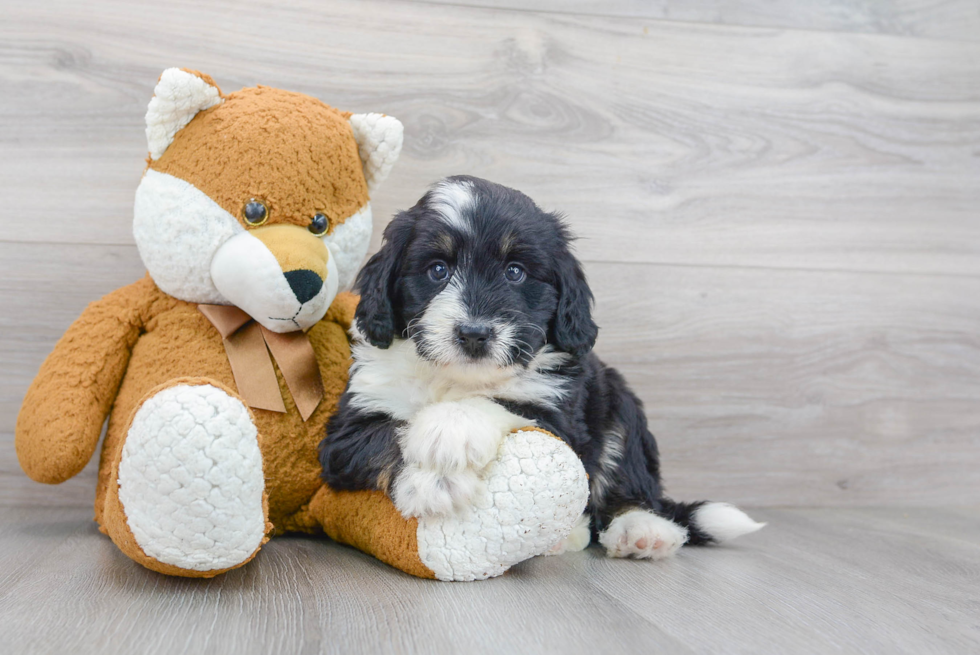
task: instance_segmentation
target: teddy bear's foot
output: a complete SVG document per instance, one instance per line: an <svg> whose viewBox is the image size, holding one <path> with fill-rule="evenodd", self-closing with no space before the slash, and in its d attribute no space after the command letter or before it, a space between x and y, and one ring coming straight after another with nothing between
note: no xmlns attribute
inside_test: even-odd
<svg viewBox="0 0 980 655"><path fill-rule="evenodd" d="M569 535L579 521L588 500L587 476L579 458L563 441L544 431L528 428L510 434L504 440L496 458L485 471L486 486L476 492L472 506L447 516L427 516L419 519L417 538L420 558L438 579L463 581L484 579L500 575L515 564L535 556L547 553Z"/></svg>
<svg viewBox="0 0 980 655"><path fill-rule="evenodd" d="M168 574L209 577L241 565L253 557L267 538L268 527L263 471L257 431L248 409L234 393L211 381L178 381L147 396L133 416L125 442L113 468L119 484L110 484L104 528L125 553L149 568Z"/></svg>
<svg viewBox="0 0 980 655"><path fill-rule="evenodd" d="M337 491L323 486L309 506L310 512L331 538L356 547L412 575L449 581L472 581L498 576L519 562L550 551L571 533L578 523L588 500L587 476L578 456L563 442L549 433L533 428L525 428L506 436L496 458L484 472L485 484L478 489L471 506L445 515L404 519L389 498L379 491Z"/></svg>

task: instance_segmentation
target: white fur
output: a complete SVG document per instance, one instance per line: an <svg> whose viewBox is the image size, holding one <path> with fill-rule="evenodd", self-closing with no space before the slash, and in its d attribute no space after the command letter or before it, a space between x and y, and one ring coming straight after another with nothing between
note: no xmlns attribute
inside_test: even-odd
<svg viewBox="0 0 980 655"><path fill-rule="evenodd" d="M606 433L601 452L598 460L596 469L590 479L590 484L592 496L595 505L601 505L607 489L613 482L612 474L617 470L624 453L625 436L621 427L616 426L616 428Z"/></svg>
<svg viewBox="0 0 980 655"><path fill-rule="evenodd" d="M290 332L311 327L325 315L337 292L338 273L332 257L328 255L326 276L322 287L315 297L304 303L300 303L288 283L276 258L260 240L248 232L243 231L225 242L218 248L211 262L210 273L215 286L227 302L240 308L269 330L280 333Z"/></svg>
<svg viewBox="0 0 980 655"><path fill-rule="evenodd" d="M485 483L477 491L470 503L451 514L432 514L419 517L416 535L420 560L441 580L469 581L498 576L518 562L549 551L579 524L588 499L587 476L579 458L564 442L537 430L513 432L504 439L497 457L484 472Z"/></svg>
<svg viewBox="0 0 980 655"><path fill-rule="evenodd" d="M150 169L146 171L137 189L135 199L133 233L142 260L154 282L166 293L185 301L197 303L228 304L213 282L211 276L211 261L218 248L230 238L245 231L235 218L193 185L176 177Z"/></svg>
<svg viewBox="0 0 980 655"><path fill-rule="evenodd" d="M481 485L477 474L495 458L503 438L513 430L533 423L508 411L498 404L484 397L472 397L461 400L435 403L420 410L399 433L399 443L406 465L395 482L392 501L405 517L445 513L470 502Z"/></svg>
<svg viewBox="0 0 980 655"><path fill-rule="evenodd" d="M418 321L419 335L418 339L419 347L438 363L448 365L465 363L466 359L456 342L456 331L458 326L469 320L469 312L462 298L462 292L465 281L462 274L456 272L444 288L431 300Z"/></svg>
<svg viewBox="0 0 980 655"><path fill-rule="evenodd" d="M349 120L358 148L364 174L369 192L373 193L387 177L400 154L403 142L403 125L393 117L375 113L350 115Z"/></svg>
<svg viewBox="0 0 980 655"><path fill-rule="evenodd" d="M470 226L465 215L473 206L475 202L472 183L468 181L453 181L445 180L436 184L432 190L429 205L445 223L465 233L470 231Z"/></svg>
<svg viewBox="0 0 980 655"><path fill-rule="evenodd" d="M160 158L172 142L177 132L188 124L199 111L212 107L223 102L218 89L197 76L177 68L169 68L163 72L156 86L145 116L148 147L151 159L156 160Z"/></svg>
<svg viewBox="0 0 980 655"><path fill-rule="evenodd" d="M477 364L442 366L420 358L412 340L395 339L388 349L377 348L358 338L356 330L352 329L354 340L352 351L354 361L349 386L352 406L369 411L385 413L396 419L408 421L425 406L435 403L477 397L533 402L549 407L556 407L566 395L564 383L547 372L567 360L568 355L545 348L525 368L517 365L502 368L492 364Z"/></svg>
<svg viewBox="0 0 980 655"><path fill-rule="evenodd" d="M662 559L673 555L688 539L687 529L669 520L645 510L633 509L615 517L606 530L599 534L599 541L610 557L632 557L646 559Z"/></svg>
<svg viewBox="0 0 980 655"><path fill-rule="evenodd" d="M515 429L529 425L528 420L508 411L500 405L486 398L477 396L455 401L441 402L426 406L415 415L400 435L400 445L405 462L414 463L441 472L458 471L470 467L480 470L487 466L496 455L500 443L505 435Z"/></svg>
<svg viewBox="0 0 980 655"><path fill-rule="evenodd" d="M694 522L700 530L708 534L717 542L725 542L761 529L767 524L754 521L746 514L731 504L720 502L710 502L699 507L694 513Z"/></svg>
<svg viewBox="0 0 980 655"><path fill-rule="evenodd" d="M328 245L332 259L335 263L339 275L337 283L339 291L349 291L368 250L373 228L373 221L370 203L366 203L360 210L348 218L341 224L335 227L333 231L323 237L324 242Z"/></svg>
<svg viewBox="0 0 980 655"><path fill-rule="evenodd" d="M118 491L128 525L139 547L152 559L185 569L207 571L229 568L247 560L262 543L266 525L263 507L264 479L256 427L243 403L211 385L179 385L165 389L144 402L132 420L119 464Z"/></svg>
<svg viewBox="0 0 980 655"><path fill-rule="evenodd" d="M457 471L441 472L425 468L415 464L406 464L392 486L392 501L403 517L446 516L466 507L484 486L476 471L469 469Z"/></svg>
<svg viewBox="0 0 980 655"><path fill-rule="evenodd" d="M578 520L569 535L562 540L545 554L550 556L573 552L578 552L584 550L589 544L591 540L590 517L588 513L583 513Z"/></svg>

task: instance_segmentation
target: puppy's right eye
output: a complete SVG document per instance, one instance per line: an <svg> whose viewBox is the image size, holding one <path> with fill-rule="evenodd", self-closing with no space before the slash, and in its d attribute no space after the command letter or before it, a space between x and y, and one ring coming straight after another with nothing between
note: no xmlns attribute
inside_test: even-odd
<svg viewBox="0 0 980 655"><path fill-rule="evenodd" d="M449 274L449 267L445 262L439 261L431 263L428 269L428 275L433 281L440 282L448 278Z"/></svg>

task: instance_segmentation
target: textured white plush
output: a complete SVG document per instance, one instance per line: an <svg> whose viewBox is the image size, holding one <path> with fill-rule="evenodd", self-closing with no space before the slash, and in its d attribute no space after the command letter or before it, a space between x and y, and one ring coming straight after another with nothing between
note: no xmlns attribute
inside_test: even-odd
<svg viewBox="0 0 980 655"><path fill-rule="evenodd" d="M146 171L136 191L133 228L134 236L141 258L151 277L161 290L182 300L197 303L228 304L215 286L211 277L211 262L215 253L224 242L245 230L237 220L205 194L190 183L176 177L150 169Z"/></svg>
<svg viewBox="0 0 980 655"><path fill-rule="evenodd" d="M272 332L283 333L309 328L324 316L337 293L339 275L332 256L328 256L326 277L320 290L315 297L301 304L290 287L276 258L260 240L247 231L243 231L220 245L211 260L210 271L211 279L225 301L243 310Z"/></svg>
<svg viewBox="0 0 980 655"><path fill-rule="evenodd" d="M752 533L762 528L767 524L757 522L733 505L721 502L709 502L699 507L694 513L694 522L700 530L709 534L716 542L725 542L746 534Z"/></svg>
<svg viewBox="0 0 980 655"><path fill-rule="evenodd" d="M217 570L237 565L248 559L260 545L265 533L265 518L262 503L264 480L256 429L244 404L211 385L178 385L163 390L146 401L137 412L129 430L119 466L119 495L130 530L144 553L160 562L195 571Z"/></svg>
<svg viewBox="0 0 980 655"><path fill-rule="evenodd" d="M518 562L547 552L568 535L579 520L588 500L587 476L580 460L568 446L558 439L537 431L521 431L507 436L502 443L496 460L485 470L485 484L473 499L473 504L449 516L429 516L419 519L417 533L420 560L441 580L467 581L484 579L499 575Z"/></svg>
<svg viewBox="0 0 980 655"><path fill-rule="evenodd" d="M188 124L199 111L207 109L223 102L218 89L197 76L177 68L169 68L163 72L156 86L145 117L147 142L151 159L156 160L160 158L172 142L177 132Z"/></svg>
<svg viewBox="0 0 980 655"><path fill-rule="evenodd" d="M387 177L400 154L403 142L403 125L393 117L378 113L352 114L349 119L355 139L358 144L360 157L369 192L374 192Z"/></svg>
<svg viewBox="0 0 980 655"><path fill-rule="evenodd" d="M610 557L632 557L646 559L661 559L672 556L688 539L687 529L669 520L642 509L634 509L623 513L614 518L607 529L599 534L599 541Z"/></svg>
<svg viewBox="0 0 980 655"><path fill-rule="evenodd" d="M338 291L349 291L368 250L373 229L373 221L370 203L367 203L356 213L348 218L323 238L328 247L339 274L338 283Z"/></svg>

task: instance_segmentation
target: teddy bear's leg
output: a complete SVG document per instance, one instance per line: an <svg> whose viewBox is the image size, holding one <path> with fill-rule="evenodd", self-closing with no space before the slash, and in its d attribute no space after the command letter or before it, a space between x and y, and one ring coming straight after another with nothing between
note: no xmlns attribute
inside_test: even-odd
<svg viewBox="0 0 980 655"><path fill-rule="evenodd" d="M467 581L490 578L501 574L518 562L548 552L568 536L579 522L588 500L588 479L581 461L566 444L549 433L535 428L524 428L508 435L501 444L497 457L484 472L485 487L477 493L472 506L449 515L404 519L388 498L379 491L345 492L323 487L311 503L310 510L331 538L358 548L412 575L443 580Z"/></svg>
<svg viewBox="0 0 980 655"><path fill-rule="evenodd" d="M232 390L208 379L184 379L173 381L149 393L134 411L124 441L113 459L110 482L103 512L103 529L128 556L152 570L168 574L195 577L210 577L242 565L255 556L269 533L268 510L257 429L248 409Z"/></svg>

